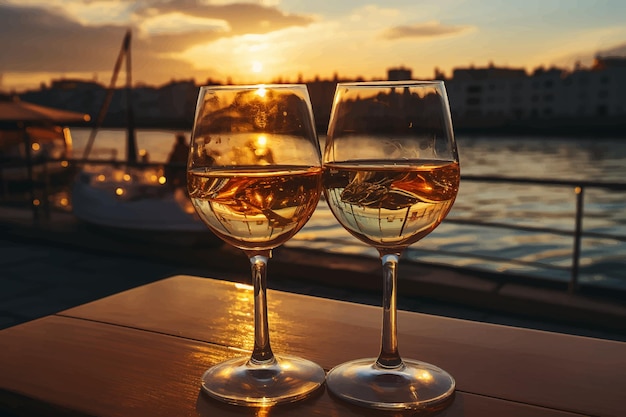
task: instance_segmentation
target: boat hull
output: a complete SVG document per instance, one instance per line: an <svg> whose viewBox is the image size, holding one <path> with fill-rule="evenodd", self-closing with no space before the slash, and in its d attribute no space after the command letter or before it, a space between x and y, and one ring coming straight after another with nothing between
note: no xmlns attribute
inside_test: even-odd
<svg viewBox="0 0 626 417"><path fill-rule="evenodd" d="M207 245L216 246L222 244L221 240L211 232L207 228L197 216L188 198L182 189L172 189L164 185L150 185L127 182L104 182L97 184L97 174L81 172L72 186L72 210L75 217L93 228L97 228L102 232L134 240L171 245Z"/></svg>

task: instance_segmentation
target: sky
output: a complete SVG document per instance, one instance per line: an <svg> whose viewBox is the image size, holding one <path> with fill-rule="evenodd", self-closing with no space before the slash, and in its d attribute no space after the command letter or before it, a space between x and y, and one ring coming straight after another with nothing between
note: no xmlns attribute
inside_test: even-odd
<svg viewBox="0 0 626 417"><path fill-rule="evenodd" d="M531 71L539 66L572 69L577 61L588 67L596 54L626 56L626 1L622 0L436 0L238 0L0 0L0 91L24 91L62 78L93 80L108 85L126 30L132 29L132 77L135 84L160 86L174 80L194 79L200 85L211 79L224 83L268 83L274 81L295 82L299 79L332 79L336 74L343 79L384 79L390 67L410 68L415 79L433 79L436 68L450 77L454 68L495 66L521 68Z"/></svg>

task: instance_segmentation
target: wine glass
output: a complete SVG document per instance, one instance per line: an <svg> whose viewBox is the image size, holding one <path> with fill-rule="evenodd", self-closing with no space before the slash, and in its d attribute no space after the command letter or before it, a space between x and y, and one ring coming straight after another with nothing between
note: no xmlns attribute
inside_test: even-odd
<svg viewBox="0 0 626 417"><path fill-rule="evenodd" d="M327 388L338 397L363 406L381 409L419 409L445 405L455 390L455 381L447 372L433 365L416 360L402 359L398 351L396 289L398 261L403 249L423 238L437 227L450 210L456 197L460 179L459 161L444 82L438 81L386 81L371 82L339 83L336 89L324 153L324 196L333 214L345 229L355 237L378 250L382 261L383 277L383 305L382 346L378 358L357 359L334 367L326 376Z"/></svg>
<svg viewBox="0 0 626 417"><path fill-rule="evenodd" d="M202 389L211 396L227 403L250 406L265 406L296 401L309 395L324 384L325 372L320 366L308 360L288 355L274 355L270 345L266 293L266 268L272 249L284 243L299 231L315 211L321 192L322 167L320 149L314 126L312 109L306 85L205 86L200 89L191 141L187 171L188 191L195 210L210 230L227 243L243 250L250 260L254 290L254 347L250 357L239 357L217 364L206 371L202 377Z"/></svg>

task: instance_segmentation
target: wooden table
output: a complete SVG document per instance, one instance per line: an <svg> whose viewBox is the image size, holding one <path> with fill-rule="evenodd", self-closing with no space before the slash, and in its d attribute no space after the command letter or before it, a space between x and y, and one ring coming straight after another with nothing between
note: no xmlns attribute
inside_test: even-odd
<svg viewBox="0 0 626 417"><path fill-rule="evenodd" d="M316 396L294 404L265 409L253 409L223 404L200 393L199 379L206 368L229 357L248 352L252 345L252 296L250 287L235 283L187 276L176 276L53 315L0 331L0 408L17 415L170 416L300 416L317 415L340 416L403 416L412 414L369 410L338 401L323 388ZM500 326L400 311L399 316L399 347L402 355L436 364L451 373L457 380L457 392L451 405L438 416L626 416L623 400L626 390L626 343ZM326 370L346 360L377 355L380 341L381 308L269 290L271 340L274 351L299 355L317 362Z"/></svg>

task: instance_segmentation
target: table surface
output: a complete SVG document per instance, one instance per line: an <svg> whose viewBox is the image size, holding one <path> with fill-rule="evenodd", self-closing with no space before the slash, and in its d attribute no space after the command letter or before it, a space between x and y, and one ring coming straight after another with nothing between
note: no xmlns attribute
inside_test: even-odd
<svg viewBox="0 0 626 417"><path fill-rule="evenodd" d="M207 397L200 390L200 377L209 366L231 357L249 353L253 344L252 287L231 282L186 276L175 276L30 322L0 331L0 409L16 415L160 416L313 415L348 416L395 416L416 414L370 410L348 404L331 396L325 388L311 398L292 404L260 409L227 405ZM623 396L626 391L626 343L495 325L401 311L398 315L398 341L402 356L436 364L454 375L458 389L450 406L436 415L445 416L624 416ZM271 341L274 352L298 355L319 363L325 370L350 359L377 356L380 342L381 310L376 307L268 290Z"/></svg>

